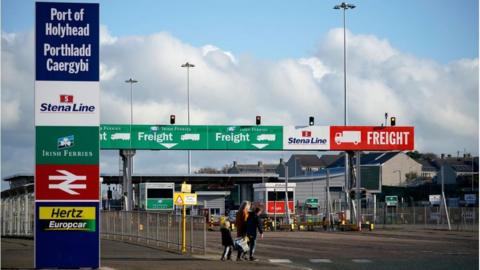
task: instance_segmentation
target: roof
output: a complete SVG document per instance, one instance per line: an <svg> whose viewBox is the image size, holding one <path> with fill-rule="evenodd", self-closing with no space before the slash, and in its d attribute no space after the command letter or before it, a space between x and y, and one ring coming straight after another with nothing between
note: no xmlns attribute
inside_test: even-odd
<svg viewBox="0 0 480 270"><path fill-rule="evenodd" d="M478 172L478 157L470 158L459 158L455 157L453 158L435 159L432 163L436 164L439 168L443 165L447 165L457 172Z"/></svg>
<svg viewBox="0 0 480 270"><path fill-rule="evenodd" d="M306 167L325 167L325 163L316 155L297 155L295 154L290 157L289 162L291 161Z"/></svg>
<svg viewBox="0 0 480 270"><path fill-rule="evenodd" d="M401 152L373 152L369 153L362 153L361 158L361 165L380 165L385 163L394 157ZM339 158L333 163L328 166L328 168L344 167L345 165L345 159Z"/></svg>
<svg viewBox="0 0 480 270"><path fill-rule="evenodd" d="M422 171L427 172L437 172L439 169L440 168L437 163L432 160L424 159L420 159L416 161L419 162L422 166Z"/></svg>
<svg viewBox="0 0 480 270"><path fill-rule="evenodd" d="M329 155L330 154L325 154L320 157L320 159L325 165L327 167L335 162L339 159L344 157L344 154L339 154L333 155L335 154Z"/></svg>

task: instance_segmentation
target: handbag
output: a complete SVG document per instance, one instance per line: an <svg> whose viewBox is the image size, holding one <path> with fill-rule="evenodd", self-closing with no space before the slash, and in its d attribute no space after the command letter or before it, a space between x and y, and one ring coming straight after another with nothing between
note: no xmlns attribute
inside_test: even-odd
<svg viewBox="0 0 480 270"><path fill-rule="evenodd" d="M244 252L248 252L249 251L248 238L249 237L243 237L236 239L234 242L234 247L238 250L240 250Z"/></svg>

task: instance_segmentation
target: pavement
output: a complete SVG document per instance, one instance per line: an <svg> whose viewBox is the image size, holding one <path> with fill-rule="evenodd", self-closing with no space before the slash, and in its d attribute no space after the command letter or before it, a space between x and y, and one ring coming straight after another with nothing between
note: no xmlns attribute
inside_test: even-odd
<svg viewBox="0 0 480 270"><path fill-rule="evenodd" d="M220 269L224 270L247 269L370 269L463 269L479 269L479 239L478 232L466 232L434 230L403 229L405 230L381 230L358 232L266 232L264 239L257 241L256 257L261 260L258 262L219 261L222 250L219 231L207 232L207 255L182 255L159 248L142 246L134 243L106 240L101 240L101 270L126 269L172 269L176 270L205 269L211 270ZM33 240L2 238L1 256L1 269L33 269Z"/></svg>

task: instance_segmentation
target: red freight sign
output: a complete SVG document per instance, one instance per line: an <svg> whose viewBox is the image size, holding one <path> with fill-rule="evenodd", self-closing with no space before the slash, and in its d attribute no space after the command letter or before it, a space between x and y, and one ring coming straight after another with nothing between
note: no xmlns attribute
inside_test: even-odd
<svg viewBox="0 0 480 270"><path fill-rule="evenodd" d="M35 182L36 188L35 192L36 196L36 200L99 200L99 165L36 165L36 180Z"/></svg>
<svg viewBox="0 0 480 270"><path fill-rule="evenodd" d="M377 150L381 151L386 150L414 150L414 127L385 127L363 126L330 126L330 150Z"/></svg>

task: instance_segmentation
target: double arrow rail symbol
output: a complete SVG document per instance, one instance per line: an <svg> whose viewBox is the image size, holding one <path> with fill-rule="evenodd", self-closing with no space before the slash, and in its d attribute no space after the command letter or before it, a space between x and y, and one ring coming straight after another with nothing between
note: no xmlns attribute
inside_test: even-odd
<svg viewBox="0 0 480 270"><path fill-rule="evenodd" d="M80 194L72 189L86 189L86 184L74 184L72 183L78 180L79 181L86 181L86 176L84 175L76 175L71 173L71 172L64 170L55 170L59 173L63 175L51 175L47 178L51 181L63 180L63 182L56 184L49 184L49 189L59 189L69 194L73 195L77 195Z"/></svg>

